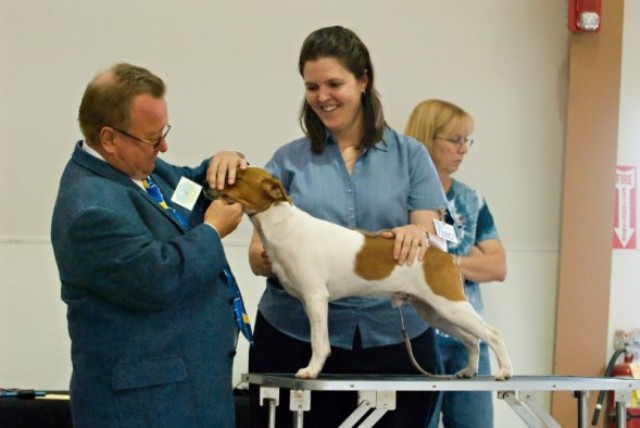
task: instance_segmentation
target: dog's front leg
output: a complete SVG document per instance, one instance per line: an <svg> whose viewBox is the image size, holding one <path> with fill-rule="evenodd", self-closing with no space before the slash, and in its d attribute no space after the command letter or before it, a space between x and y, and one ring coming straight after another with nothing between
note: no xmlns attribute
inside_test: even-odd
<svg viewBox="0 0 640 428"><path fill-rule="evenodd" d="M321 371L327 358L330 354L330 348L328 328L328 295L315 295L313 296L304 296L303 300L303 304L310 323L311 343L312 355L307 367L299 369L296 375L297 378L310 379L315 379Z"/></svg>

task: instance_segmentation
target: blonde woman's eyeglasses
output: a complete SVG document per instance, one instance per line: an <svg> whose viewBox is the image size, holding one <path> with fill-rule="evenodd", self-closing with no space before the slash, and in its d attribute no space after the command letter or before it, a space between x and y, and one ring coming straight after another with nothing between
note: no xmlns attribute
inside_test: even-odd
<svg viewBox="0 0 640 428"><path fill-rule="evenodd" d="M463 146L467 149L469 149L474 143L474 139L470 137L463 138L461 137L453 138L449 138L438 136L436 136L435 139L439 139L448 141L458 146L459 148Z"/></svg>

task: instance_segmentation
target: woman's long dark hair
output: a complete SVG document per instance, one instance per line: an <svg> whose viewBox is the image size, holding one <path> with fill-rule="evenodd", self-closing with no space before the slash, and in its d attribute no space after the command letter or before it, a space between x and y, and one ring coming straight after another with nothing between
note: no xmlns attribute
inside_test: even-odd
<svg viewBox="0 0 640 428"><path fill-rule="evenodd" d="M333 26L319 29L311 33L305 40L302 46L299 61L299 72L302 77L305 63L327 57L336 59L358 79L368 77L368 86L362 95L361 101L364 114L364 133L358 148L365 149L372 147L382 139L384 128L386 124L379 95L374 86L374 71L368 49L353 31L340 26ZM299 119L302 129L310 139L312 152L318 154L322 152L325 145L326 127L304 98L300 112Z"/></svg>

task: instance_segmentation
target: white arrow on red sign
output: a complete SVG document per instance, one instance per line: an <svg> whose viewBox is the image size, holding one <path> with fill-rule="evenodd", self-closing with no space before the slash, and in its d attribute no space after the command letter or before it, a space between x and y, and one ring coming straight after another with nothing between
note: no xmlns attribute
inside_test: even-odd
<svg viewBox="0 0 640 428"><path fill-rule="evenodd" d="M636 223L635 218L635 212L636 172L634 167L618 167L616 171L616 214L614 232L619 242L618 248L628 248L631 240L634 236ZM631 248L635 248L634 244Z"/></svg>

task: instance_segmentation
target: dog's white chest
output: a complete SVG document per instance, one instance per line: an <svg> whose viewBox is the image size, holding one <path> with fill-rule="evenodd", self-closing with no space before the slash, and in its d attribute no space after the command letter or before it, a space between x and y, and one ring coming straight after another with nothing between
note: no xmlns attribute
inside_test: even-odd
<svg viewBox="0 0 640 428"><path fill-rule="evenodd" d="M261 236L271 262L273 271L288 292L297 297L301 297L300 288L312 288L316 285L331 289L332 284L338 281L352 282L357 279L353 265L354 256L363 245L363 236L358 233L312 217L293 207L286 207L288 217L286 221L278 221L281 216L271 212L281 207L275 206L266 212L256 216L252 219L261 232Z"/></svg>

